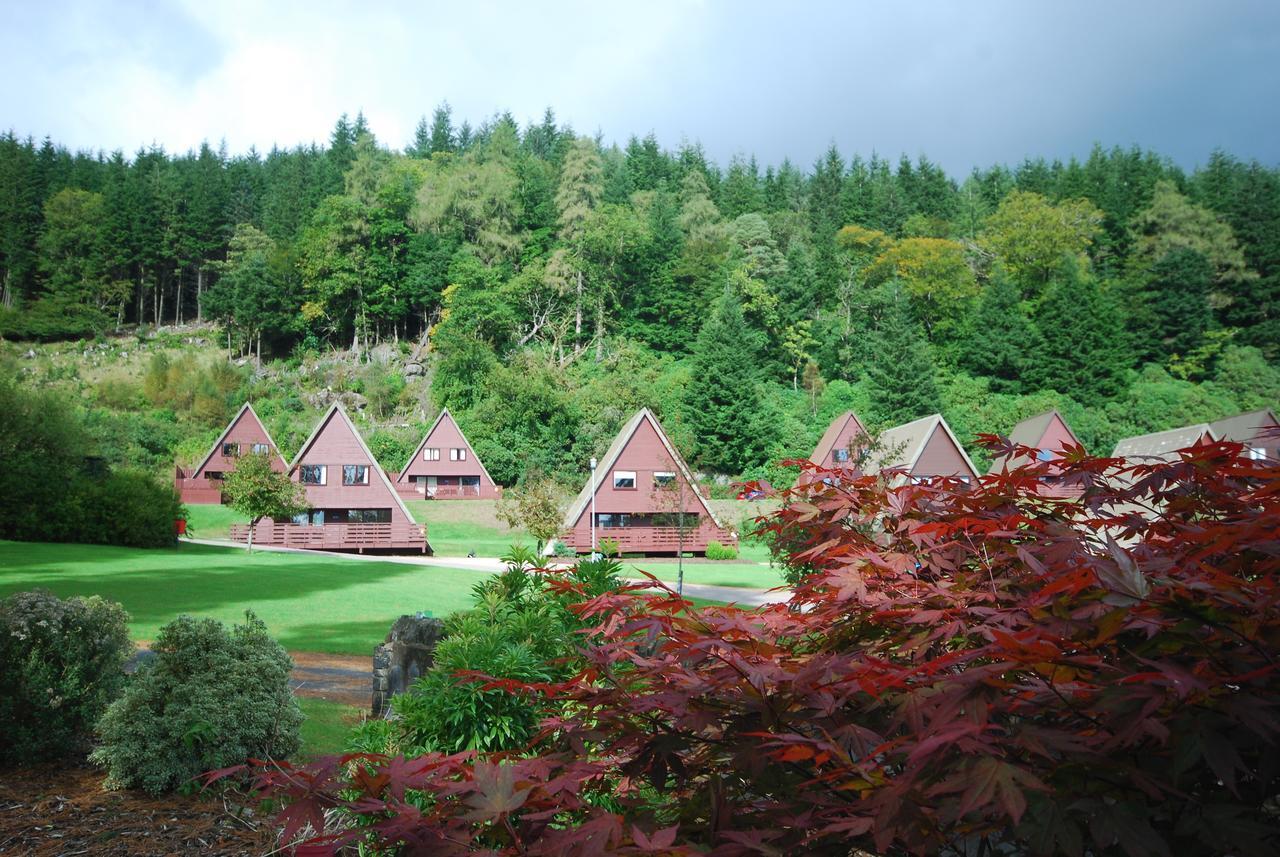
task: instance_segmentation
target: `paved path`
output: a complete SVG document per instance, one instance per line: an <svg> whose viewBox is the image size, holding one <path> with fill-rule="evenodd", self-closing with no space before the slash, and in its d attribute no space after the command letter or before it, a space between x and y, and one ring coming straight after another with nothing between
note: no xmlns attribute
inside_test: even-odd
<svg viewBox="0 0 1280 857"><path fill-rule="evenodd" d="M274 546L255 546L253 550L293 553L318 554L352 560L390 562L474 572L478 574L491 574L504 570L505 564L497 557L452 557L409 555L377 555L341 553ZM743 606L759 606L764 604L785 602L788 598L786 591L769 591L760 589L697 584L685 582L683 594L689 597L736 604ZM210 546L244 548L244 543L223 540L201 539L183 539L188 542Z"/></svg>

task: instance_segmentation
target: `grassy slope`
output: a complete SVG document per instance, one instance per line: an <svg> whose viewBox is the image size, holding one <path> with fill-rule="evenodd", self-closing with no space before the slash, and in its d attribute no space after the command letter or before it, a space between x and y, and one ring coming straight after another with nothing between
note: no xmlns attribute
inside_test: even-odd
<svg viewBox="0 0 1280 857"><path fill-rule="evenodd" d="M524 530L512 530L496 517L494 500L409 500L406 504L417 521L427 524L428 538L437 556L465 556L473 550L478 556L500 557L514 543L523 543L532 547L535 540Z"/></svg>
<svg viewBox="0 0 1280 857"><path fill-rule="evenodd" d="M192 537L200 539L225 539L229 537L230 525L238 523L247 523L247 517L227 506L206 504L186 504L187 514L188 532Z"/></svg>
<svg viewBox="0 0 1280 857"><path fill-rule="evenodd" d="M0 595L41 586L61 596L96 594L122 603L131 616L130 631L135 640L153 640L160 627L181 613L213 617L227 622L242 620L244 609L253 609L267 624L270 632L289 650L366 655L382 640L396 616L421 610L440 617L471 605L470 588L485 575L471 571L309 555L261 552L248 555L243 550L186 544L174 549L148 550L66 544L0 542Z"/></svg>

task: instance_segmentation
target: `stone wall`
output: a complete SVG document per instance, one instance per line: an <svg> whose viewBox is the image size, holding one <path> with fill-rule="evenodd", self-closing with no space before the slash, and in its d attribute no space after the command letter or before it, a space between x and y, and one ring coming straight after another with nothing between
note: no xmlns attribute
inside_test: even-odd
<svg viewBox="0 0 1280 857"><path fill-rule="evenodd" d="M419 615L402 615L393 625L384 643L375 648L373 655L372 701L371 710L374 717L384 717L392 696L407 691L412 682L428 670L433 665L435 647L445 634L443 620Z"/></svg>

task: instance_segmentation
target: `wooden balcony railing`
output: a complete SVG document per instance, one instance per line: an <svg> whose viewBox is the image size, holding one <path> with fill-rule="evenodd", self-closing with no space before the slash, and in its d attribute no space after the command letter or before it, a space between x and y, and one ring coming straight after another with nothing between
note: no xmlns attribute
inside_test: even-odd
<svg viewBox="0 0 1280 857"><path fill-rule="evenodd" d="M365 550L410 550L426 553L430 550L426 538L425 525L402 523L334 523L317 526L282 523L267 520L258 522L254 531L254 544L305 549L342 551L353 550L361 552ZM249 524L237 524L231 526L231 540L245 542L248 538Z"/></svg>
<svg viewBox="0 0 1280 857"><path fill-rule="evenodd" d="M682 542L679 529L675 527L596 527L597 546L602 540L609 539L618 543L619 550L624 553L678 553L682 548L684 552L704 553L710 540L717 540L724 544L736 544L733 536L727 529L704 526L685 533ZM580 535L572 533L564 540L579 551L590 551L589 532L585 544L577 544Z"/></svg>

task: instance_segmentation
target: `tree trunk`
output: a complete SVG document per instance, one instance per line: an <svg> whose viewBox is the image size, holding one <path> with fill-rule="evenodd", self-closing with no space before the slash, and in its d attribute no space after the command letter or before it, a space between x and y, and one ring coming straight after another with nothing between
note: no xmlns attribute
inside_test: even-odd
<svg viewBox="0 0 1280 857"><path fill-rule="evenodd" d="M254 529L259 519L251 519L248 530L247 549L248 554L252 552Z"/></svg>
<svg viewBox="0 0 1280 857"><path fill-rule="evenodd" d="M202 267L197 266L197 322L202 322L202 297L204 273Z"/></svg>
<svg viewBox="0 0 1280 857"><path fill-rule="evenodd" d="M182 278L179 274L177 281L177 285L175 299L175 329L181 324L182 297Z"/></svg>
<svg viewBox="0 0 1280 857"><path fill-rule="evenodd" d="M583 283L583 277L580 270L576 274L575 326L575 343L581 342L583 315L582 311Z"/></svg>
<svg viewBox="0 0 1280 857"><path fill-rule="evenodd" d="M597 301L595 331L595 348L596 352L595 359L597 363L601 362L603 358L604 316L603 297Z"/></svg>

